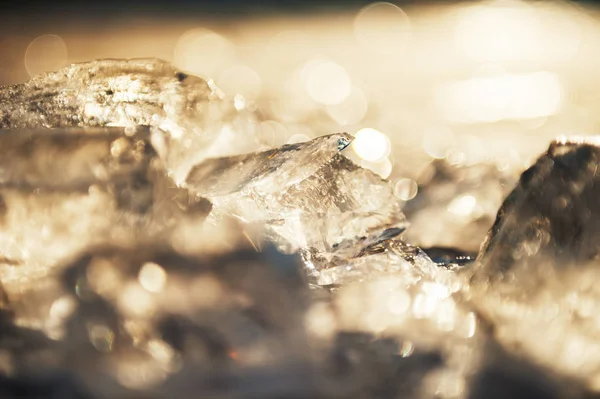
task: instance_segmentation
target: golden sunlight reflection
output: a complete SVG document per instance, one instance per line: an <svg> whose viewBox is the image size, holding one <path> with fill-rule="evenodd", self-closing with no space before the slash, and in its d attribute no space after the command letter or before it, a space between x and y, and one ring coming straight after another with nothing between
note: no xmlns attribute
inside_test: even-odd
<svg viewBox="0 0 600 399"><path fill-rule="evenodd" d="M453 214L460 216L467 216L471 215L474 211L477 204L477 201L475 197L471 195L463 195L454 199L448 206L448 211Z"/></svg>
<svg viewBox="0 0 600 399"><path fill-rule="evenodd" d="M411 298L407 291L400 289L392 292L389 297L387 302L388 308L390 312L397 315L402 314L406 312L410 309Z"/></svg>
<svg viewBox="0 0 600 399"><path fill-rule="evenodd" d="M579 23L581 18L576 9L567 7L568 2L530 2L515 0L492 0L458 9L455 30L455 43L458 48L468 59L478 62L492 62L537 61L550 57L571 57L577 50L580 42L581 28Z"/></svg>
<svg viewBox="0 0 600 399"><path fill-rule="evenodd" d="M216 80L217 85L228 95L231 96L238 94L242 95L247 100L256 100L261 90L261 79L257 72L247 66L241 65L237 65L221 71Z"/></svg>
<svg viewBox="0 0 600 399"><path fill-rule="evenodd" d="M404 178L399 180L396 184L394 188L394 194L399 198L404 201L408 201L414 198L418 191L418 184L413 180L409 178Z"/></svg>
<svg viewBox="0 0 600 399"><path fill-rule="evenodd" d="M280 101L274 101L270 103L271 113L275 114L283 121L288 123L300 121L308 114L315 109L318 104L311 97L307 89L308 85L308 78L312 69L322 60L311 60L297 67L287 75L285 80L282 84L283 88Z"/></svg>
<svg viewBox="0 0 600 399"><path fill-rule="evenodd" d="M425 282L422 286L422 290L427 296L432 297L438 298L440 299L447 298L451 295L451 291L448 286L440 283L434 282Z"/></svg>
<svg viewBox="0 0 600 399"><path fill-rule="evenodd" d="M418 319L429 318L433 318L436 311L439 300L439 298L420 293L415 296L414 301L412 305L412 310L414 317Z"/></svg>
<svg viewBox="0 0 600 399"><path fill-rule="evenodd" d="M306 85L307 92L314 101L326 105L334 105L339 104L343 101L350 95L351 85L351 81L349 76L343 67L332 61L321 60L308 64L306 67L307 78Z"/></svg>
<svg viewBox="0 0 600 399"><path fill-rule="evenodd" d="M372 162L362 159L359 164L362 167L370 170L381 177L387 179L390 175L392 171L393 167L392 163L389 158L384 158L383 160L376 162Z"/></svg>
<svg viewBox="0 0 600 399"><path fill-rule="evenodd" d="M258 125L256 134L259 141L268 147L274 147L283 145L286 141L288 134L286 127L282 124L278 122L271 120L263 121Z"/></svg>
<svg viewBox="0 0 600 399"><path fill-rule="evenodd" d="M423 148L427 154L433 158L440 159L446 158L448 156L449 152L456 144L456 139L451 129L445 126L432 126L425 129L423 136Z"/></svg>
<svg viewBox="0 0 600 399"><path fill-rule="evenodd" d="M460 399L465 397L466 383L465 379L461 374L454 370L447 368L441 368L429 373L426 378L426 381L423 385L425 398L448 399Z"/></svg>
<svg viewBox="0 0 600 399"><path fill-rule="evenodd" d="M161 364L167 365L171 362L176 355L172 348L168 344L161 340L154 339L150 341L149 340L147 349L154 359L158 360Z"/></svg>
<svg viewBox="0 0 600 399"><path fill-rule="evenodd" d="M317 303L312 305L305 316L305 324L310 334L317 338L324 339L330 338L335 334L337 326L336 324L335 315L330 305L323 303Z"/></svg>
<svg viewBox="0 0 600 399"><path fill-rule="evenodd" d="M73 314L77 307L77 302L70 296L62 296L54 301L51 305L48 318L46 322L45 329L46 334L52 339L58 340L64 337L64 321Z"/></svg>
<svg viewBox="0 0 600 399"><path fill-rule="evenodd" d="M522 59L529 56L531 51L536 51L543 40L540 18L534 7L524 2L498 0L462 9L459 13L455 34L457 44L467 57L475 61L485 62L494 61L509 61L517 59Z"/></svg>
<svg viewBox="0 0 600 399"><path fill-rule="evenodd" d="M560 80L556 74L544 71L535 73L519 74L505 74L488 77L476 77L466 80L444 85L436 91L436 104L444 118L450 121L464 123L486 123L507 120L533 119L552 115L557 112L561 103L563 90Z"/></svg>
<svg viewBox="0 0 600 399"><path fill-rule="evenodd" d="M202 28L197 28L185 32L180 38L174 50L174 61L175 65L184 70L204 77L211 76L225 67L235 58L235 47L228 39L210 30Z"/></svg>
<svg viewBox="0 0 600 399"><path fill-rule="evenodd" d="M352 143L352 148L357 155L362 159L366 161L375 163L383 160L390 154L391 146L388 137L374 128L364 128L357 132Z"/></svg>
<svg viewBox="0 0 600 399"><path fill-rule="evenodd" d="M154 309L154 303L151 294L145 289L137 283L131 282L126 285L123 290L118 299L119 306L124 313L133 316L149 316Z"/></svg>
<svg viewBox="0 0 600 399"><path fill-rule="evenodd" d="M38 37L33 40L26 49L24 62L29 76L34 76L44 72L48 72L57 70L64 66L67 62L67 46L64 40L59 36L51 34L47 34Z"/></svg>
<svg viewBox="0 0 600 399"><path fill-rule="evenodd" d="M477 323L477 320L475 315L473 312L469 312L466 317L465 319L464 328L464 332L463 337L466 338L471 338L475 335Z"/></svg>
<svg viewBox="0 0 600 399"><path fill-rule="evenodd" d="M368 50L379 54L388 55L401 51L406 47L411 35L411 25L410 20L406 13L399 7L393 4L386 2L379 2L370 4L363 8L357 15L354 21L354 31L356 39L361 46Z"/></svg>
<svg viewBox="0 0 600 399"><path fill-rule="evenodd" d="M138 278L140 283L142 287L148 291L153 293L157 293L162 291L165 285L167 278L167 274L164 269L160 266L152 262L148 262L143 265L139 272Z"/></svg>
<svg viewBox="0 0 600 399"><path fill-rule="evenodd" d="M399 351L400 356L403 357L409 357L414 351L414 345L412 342L408 341L404 341Z"/></svg>
<svg viewBox="0 0 600 399"><path fill-rule="evenodd" d="M160 382L166 378L167 372L162 369L161 365L156 363L150 359L150 355L145 355L133 352L124 354L115 365L113 371L118 382L126 387L134 389L146 389Z"/></svg>
<svg viewBox="0 0 600 399"><path fill-rule="evenodd" d="M114 333L111 329L106 326L102 324L93 324L88 327L88 333L89 339L92 344L98 351L103 352L110 352L113 348Z"/></svg>
<svg viewBox="0 0 600 399"><path fill-rule="evenodd" d="M366 114L368 109L368 98L363 90L356 86L352 86L350 93L343 101L337 104L329 105L327 107L327 114L337 123L343 126L356 124L362 121Z"/></svg>
<svg viewBox="0 0 600 399"><path fill-rule="evenodd" d="M49 313L50 318L64 319L71 315L76 308L77 304L73 298L69 296L63 296L54 301L50 309L50 315Z"/></svg>
<svg viewBox="0 0 600 399"><path fill-rule="evenodd" d="M119 267L108 260L100 258L94 258L87 269L86 276L92 289L97 293L101 295L110 296L114 295L114 293L119 291L125 279Z"/></svg>

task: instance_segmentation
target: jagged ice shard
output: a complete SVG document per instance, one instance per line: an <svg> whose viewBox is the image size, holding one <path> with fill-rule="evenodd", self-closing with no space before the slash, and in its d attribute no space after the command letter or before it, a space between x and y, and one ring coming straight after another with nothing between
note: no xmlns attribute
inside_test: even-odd
<svg viewBox="0 0 600 399"><path fill-rule="evenodd" d="M176 70L167 62L157 59L135 59L131 60L99 60L71 65L59 71L36 76L26 83L0 88L0 129L34 128L93 127L115 126L120 127L150 126L156 129L153 141L157 150L176 180L181 180L193 165L209 156L231 155L261 149L261 144L251 129L252 114L243 110L237 110L231 101L224 100L222 92L211 82ZM243 140L234 140L232 129L247 133Z"/></svg>
<svg viewBox="0 0 600 399"><path fill-rule="evenodd" d="M388 229L395 229L397 234L407 227L407 223L389 183L370 171L357 166L341 154L353 138L346 134L335 134L320 137L308 142L289 145L263 152L227 158L210 159L193 168L186 180L186 187L200 195L210 199L214 206L211 217L217 220L224 215L232 215L247 223L259 223L265 225L271 237L285 250L312 249L324 254L333 253L340 247L374 234L378 234Z"/></svg>

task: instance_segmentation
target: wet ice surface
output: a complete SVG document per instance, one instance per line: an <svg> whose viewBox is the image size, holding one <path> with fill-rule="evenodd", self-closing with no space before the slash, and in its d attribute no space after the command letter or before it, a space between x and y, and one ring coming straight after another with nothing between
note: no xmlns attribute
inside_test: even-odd
<svg viewBox="0 0 600 399"><path fill-rule="evenodd" d="M575 397L599 390L595 274L594 260L597 254L597 145L577 142L557 143L523 176L502 207L479 258L473 263L472 254L511 179L485 165L465 167L441 166L414 203L404 208L414 219L410 227L391 183L354 164L344 154L353 137L343 133L326 135L304 142L267 150L250 128L256 115L236 109L211 82L183 74L157 60L111 61L78 64L18 86L0 88L0 247L2 294L0 346L0 393L5 397L179 397L391 397L418 398ZM421 219L426 212L439 216L439 226L425 226Z"/></svg>

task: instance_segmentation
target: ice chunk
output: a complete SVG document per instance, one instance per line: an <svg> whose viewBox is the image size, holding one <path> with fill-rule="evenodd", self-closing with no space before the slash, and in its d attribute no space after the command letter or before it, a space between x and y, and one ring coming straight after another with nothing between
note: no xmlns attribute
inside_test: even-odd
<svg viewBox="0 0 600 399"><path fill-rule="evenodd" d="M177 71L169 63L156 59L135 59L131 60L100 60L71 65L59 71L36 76L26 83L7 87L0 87L0 129L33 128L54 128L78 126L108 126L131 127L142 125L151 126L163 132L157 134L157 141L162 143L163 150L160 154L176 179L182 179L192 165L209 156L222 156L254 151L261 148L261 144L251 130L252 114L244 110L238 111L231 101L225 101L221 92L212 82Z"/></svg>
<svg viewBox="0 0 600 399"><path fill-rule="evenodd" d="M300 248L313 248L320 252L330 253L345 240L354 240L392 228L401 231L408 225L389 183L368 170L358 167L340 153L350 142L351 136L344 134L334 134L320 137L308 142L289 145L269 151L234 157L208 160L193 168L186 180L189 189L212 200L215 208L212 217L217 218L224 215L232 215L248 223L265 223L272 237L286 250L294 251Z"/></svg>
<svg viewBox="0 0 600 399"><path fill-rule="evenodd" d="M166 238L184 214L189 223L201 222L210 210L210 203L204 199L188 195L187 191L178 187L166 175L161 162L150 144L149 130L142 128L125 133L124 129L110 128L66 129L0 131L0 145L3 155L0 160L0 256L3 260L2 280L8 288L24 291L28 281L44 276L48 272L46 268L60 259L94 243L111 242L130 243L158 237ZM18 288L10 283L19 281Z"/></svg>
<svg viewBox="0 0 600 399"><path fill-rule="evenodd" d="M600 291L595 283L600 277L597 259L600 247L600 176L597 172L600 159L600 149L596 141L572 139L554 142L532 167L523 173L516 188L506 199L489 234L474 268L470 294L482 314L494 324L496 337L507 347L528 355L535 362L564 375L584 381L593 390L600 390L600 345L597 339L600 333L600 325L597 310L600 305Z"/></svg>
<svg viewBox="0 0 600 399"><path fill-rule="evenodd" d="M548 257L556 260L555 264L575 263L579 264L592 260L598 255L600 248L600 204L597 200L600 193L600 179L597 172L597 167L600 156L600 147L594 142L574 139L554 142L546 153L541 156L533 166L523 173L517 186L504 202L483 246L479 262L480 268L477 276L483 278L492 276L499 277L530 261L534 264L542 257Z"/></svg>
<svg viewBox="0 0 600 399"><path fill-rule="evenodd" d="M185 120L184 117L193 117L197 111L196 106L210 101L211 97L216 95L206 81L178 72L168 63L155 59L141 59L137 60L100 60L71 65L59 71L36 76L26 83L1 88L0 128L5 129L45 127L62 127L86 125L104 126L109 125L123 125L127 126L167 124Z"/></svg>

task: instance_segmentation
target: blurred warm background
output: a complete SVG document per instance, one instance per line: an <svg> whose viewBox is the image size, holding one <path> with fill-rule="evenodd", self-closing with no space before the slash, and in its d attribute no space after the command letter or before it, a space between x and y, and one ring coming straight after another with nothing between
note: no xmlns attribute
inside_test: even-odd
<svg viewBox="0 0 600 399"><path fill-rule="evenodd" d="M0 85L18 84L35 75L90 59L156 57L169 61L182 70L215 81L241 115L235 124L225 117L213 126L221 143L245 142L243 135L256 134L261 149L304 141L343 130L356 137L343 154L391 181L411 225L401 239L425 249L435 259L436 252L455 260L473 260L503 201L521 173L557 136L598 134L600 123L600 8L592 3L503 0L468 2L372 2L361 0L286 1L198 0L111 0L104 2L33 3L21 0L0 11ZM197 396L197 386L213 387L210 372L203 383L195 364L222 371L213 358L232 360L239 369L275 364L277 373L235 375L228 380L217 374L215 389L251 389L247 397L264 397L256 387L272 389L277 398L279 386L297 394L306 388L304 369L279 367L281 358L314 357L302 330L331 342L341 378L332 380L336 398L366 384L425 388L423 397L449 398L518 397L574 397L536 394L537 373L505 359L494 343L522 348L528 360L600 390L597 304L597 268L560 269L540 256L563 225L581 234L586 245L599 235L591 220L593 205L576 212L564 211L568 205L587 204L597 192L588 170L573 180L587 197L579 203L574 195L543 198L552 211L538 213L547 224L525 217L524 228L514 228L517 246L498 247L514 260L529 259L524 268L503 269L506 285L462 285L460 274L437 266L422 253L398 240L365 247L346 263L327 265L327 286L349 278L376 277L366 283L332 288L334 295L319 287L313 292L328 299L304 306L304 279L291 273L293 262L273 257L269 249L220 259L188 262L178 255L163 264L137 247L131 252L103 252L92 260L65 266L64 293L54 287L47 268L15 266L5 258L3 281L8 293L27 296L24 327L69 328L65 345L56 350L68 368L85 377L94 391L111 392L98 370L114 376L123 387L143 388L169 377L166 389ZM71 236L100 220L115 241L111 219L103 212L106 199L91 188L80 203L56 200L67 216L54 231L41 223L56 217L43 206L22 229L20 213L12 213L25 250L7 233L9 248L51 259L54 248L42 241L56 231L56 253L70 251ZM202 338L177 346L152 336L155 311L176 315L164 330ZM385 337L372 353L396 355L382 363L351 346L375 338L362 330ZM202 251L214 242L177 220L178 241L190 236ZM357 202L368 202L375 185L347 174L356 184ZM491 376L479 372L480 355L507 366ZM239 245L226 224L220 236L207 221L207 230L229 246ZM290 283L282 284L265 266L278 265ZM434 364L418 351L434 349L445 363ZM12 357L0 350L0 377ZM561 193L562 187L549 177L547 193ZM476 371L483 382L478 389L467 385ZM257 248L244 227L235 234ZM328 356L329 347L315 341L318 355ZM215 326L217 340L203 331L203 326ZM17 367L29 372L38 357ZM333 195L325 190L310 201ZM216 264L214 277L204 271ZM15 360L26 345L18 343ZM317 388L329 378L312 381ZM42 357L55 362L52 351ZM539 202L523 205L527 212ZM519 375L505 378L505 370ZM397 198L389 193L394 210Z"/></svg>

